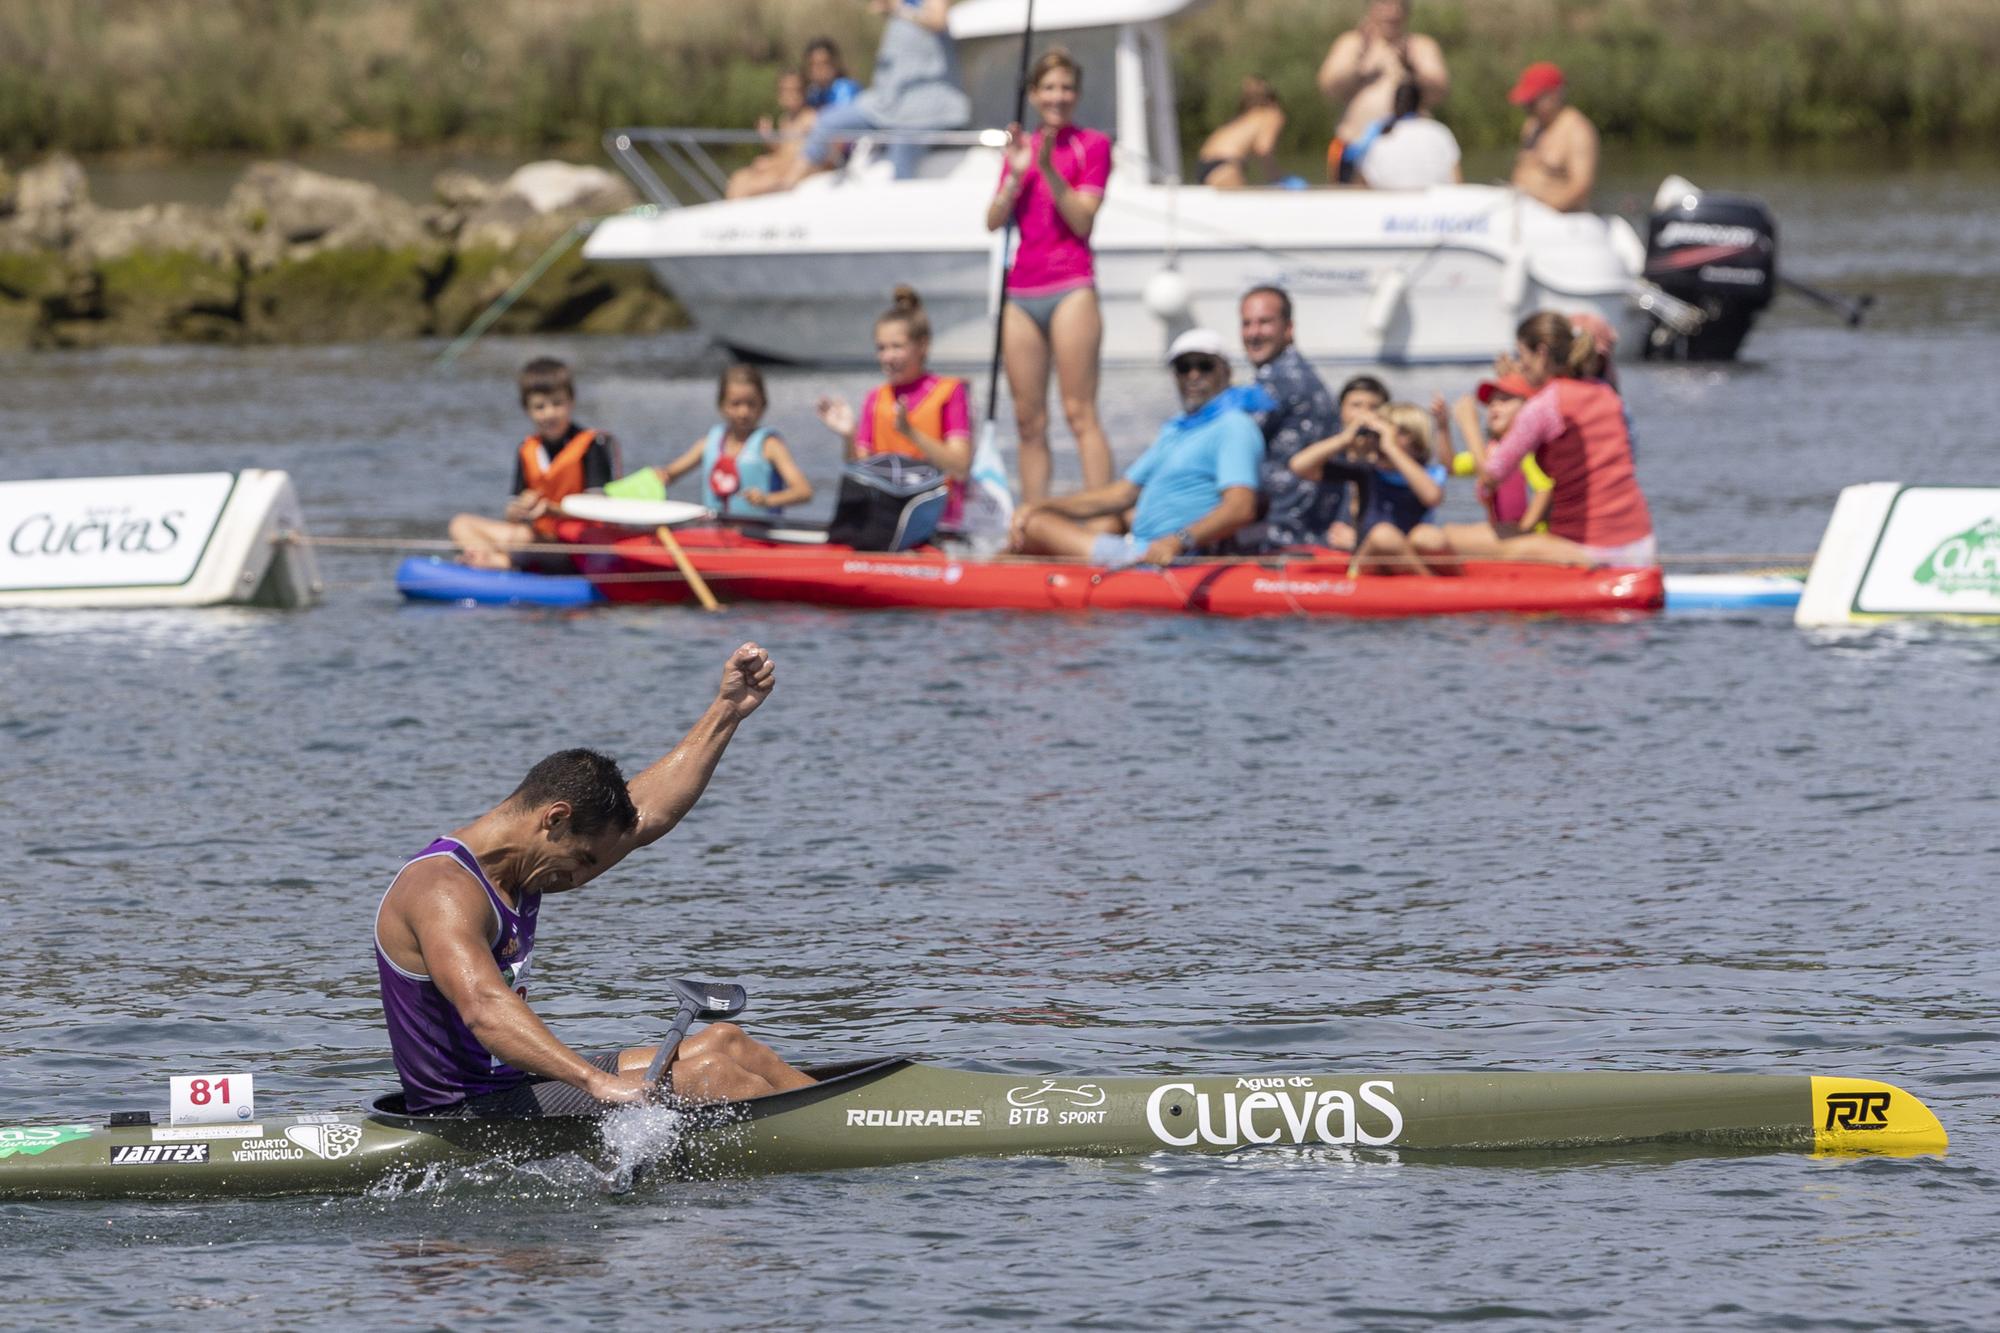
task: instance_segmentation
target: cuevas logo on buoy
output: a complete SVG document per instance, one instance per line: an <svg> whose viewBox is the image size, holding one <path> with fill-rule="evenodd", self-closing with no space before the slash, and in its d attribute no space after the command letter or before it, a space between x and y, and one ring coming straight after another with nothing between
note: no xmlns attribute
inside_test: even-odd
<svg viewBox="0 0 2000 1333"><path fill-rule="evenodd" d="M1972 592L2000 596L2000 517L1990 517L1968 529L1945 539L1920 564L1912 577L1917 584L1930 586L1945 594Z"/></svg>

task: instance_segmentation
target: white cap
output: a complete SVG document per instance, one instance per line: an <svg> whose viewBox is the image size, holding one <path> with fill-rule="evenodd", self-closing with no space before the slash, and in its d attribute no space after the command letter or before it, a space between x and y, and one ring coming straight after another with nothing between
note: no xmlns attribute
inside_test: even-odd
<svg viewBox="0 0 2000 1333"><path fill-rule="evenodd" d="M1202 327L1196 327L1187 330L1174 339L1167 352L1165 360L1169 366L1181 356L1191 354L1205 354L1228 361L1228 350L1222 336L1214 330Z"/></svg>

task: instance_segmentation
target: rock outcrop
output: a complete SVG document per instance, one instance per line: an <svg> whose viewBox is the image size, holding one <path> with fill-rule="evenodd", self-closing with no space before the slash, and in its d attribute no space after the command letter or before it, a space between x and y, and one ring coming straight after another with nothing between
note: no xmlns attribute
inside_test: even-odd
<svg viewBox="0 0 2000 1333"><path fill-rule="evenodd" d="M170 203L116 211L94 205L82 166L60 154L10 176L0 169L0 347L173 342L313 342L456 335L558 243L577 240L577 224L634 203L631 189L601 169L558 162L531 163L500 183L449 171L434 181L435 202L420 208L365 182L338 178L279 161L250 166L219 210ZM592 266L572 244L496 325L499 332L647 332L684 322L677 307L639 266Z"/></svg>

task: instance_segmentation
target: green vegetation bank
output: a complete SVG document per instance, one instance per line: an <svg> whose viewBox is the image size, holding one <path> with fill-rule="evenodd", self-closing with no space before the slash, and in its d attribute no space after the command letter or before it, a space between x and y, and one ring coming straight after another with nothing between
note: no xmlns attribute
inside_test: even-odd
<svg viewBox="0 0 2000 1333"><path fill-rule="evenodd" d="M873 49L871 21L852 0L129 0L0 0L0 153L235 150L274 154L338 144L394 148L470 142L521 153L594 146L603 127L621 123L747 125L767 107L773 68L822 31L841 39L861 76ZM2000 133L2000 4L1993 0L1416 0L1416 24L1443 40L1456 86L1445 115L1468 145L1504 143L1514 125L1502 94L1523 63L1554 58L1571 73L1574 94L1615 142L1773 144L1867 139L1933 143L1985 139ZM1322 145L1326 126L1312 78L1326 43L1362 9L1361 0L1217 0L1175 27L1185 135L1190 141L1232 107L1242 73L1271 77L1293 111L1295 150Z"/></svg>

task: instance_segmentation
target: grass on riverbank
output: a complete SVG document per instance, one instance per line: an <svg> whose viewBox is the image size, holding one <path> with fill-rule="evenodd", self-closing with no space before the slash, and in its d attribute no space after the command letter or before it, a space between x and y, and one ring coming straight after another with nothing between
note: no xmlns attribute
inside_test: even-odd
<svg viewBox="0 0 2000 1333"><path fill-rule="evenodd" d="M615 123L749 125L769 100L772 69L821 31L842 40L860 74L872 53L873 25L850 0L359 0L0 0L0 151L232 150L277 153L338 144L413 147L472 142L521 151L590 144ZM1859 138L1934 143L2000 136L2000 27L1994 0L1417 0L1417 25L1444 42L1456 85L1445 114L1468 146L1504 142L1515 124L1503 92L1529 59L1556 59L1571 73L1573 93L1614 141L1650 143L1811 143ZM1328 41L1361 7L1360 0L1218 0L1175 28L1184 135L1192 142L1231 110L1242 73L1265 72L1293 109L1292 148L1322 144L1327 124L1312 78Z"/></svg>

